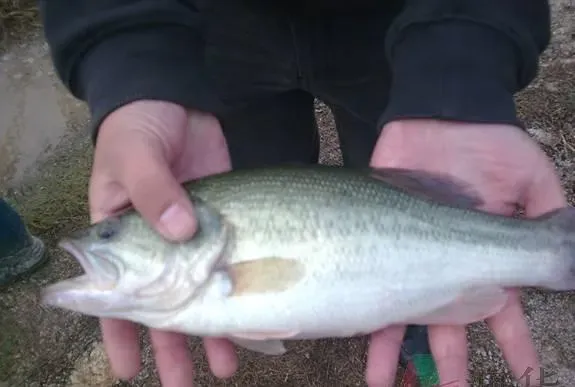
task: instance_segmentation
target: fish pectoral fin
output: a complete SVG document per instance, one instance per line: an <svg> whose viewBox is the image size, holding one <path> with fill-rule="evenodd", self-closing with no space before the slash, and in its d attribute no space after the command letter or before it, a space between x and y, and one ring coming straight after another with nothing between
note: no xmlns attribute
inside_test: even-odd
<svg viewBox="0 0 575 387"><path fill-rule="evenodd" d="M443 204L465 208L479 208L483 203L483 201L478 193L467 184L450 176L421 170L414 170L398 168L374 168L370 169L372 177L391 185L412 195L428 200Z"/></svg>
<svg viewBox="0 0 575 387"><path fill-rule="evenodd" d="M270 331L266 332L262 331L263 332L257 332L235 333L228 338L237 345L252 351L262 353L268 355L281 355L285 353L286 349L282 341L282 340L294 337L300 332L294 331Z"/></svg>
<svg viewBox="0 0 575 387"><path fill-rule="evenodd" d="M476 288L468 289L458 297L453 302L435 310L428 314L415 319L408 323L420 325L464 325L483 320L499 312L506 304L508 300L508 295L505 290L499 287L482 287Z"/></svg>
<svg viewBox="0 0 575 387"><path fill-rule="evenodd" d="M287 258L270 257L240 262L228 266L227 270L233 284L233 291L231 296L238 296L248 294L274 292L282 292L294 285L304 277L305 269L301 262L295 259Z"/></svg>

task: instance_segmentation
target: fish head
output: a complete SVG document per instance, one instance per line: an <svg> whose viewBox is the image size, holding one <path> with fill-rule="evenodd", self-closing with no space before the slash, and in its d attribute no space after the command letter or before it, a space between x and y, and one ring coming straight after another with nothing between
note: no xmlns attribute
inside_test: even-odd
<svg viewBox="0 0 575 387"><path fill-rule="evenodd" d="M195 208L198 221L198 230L188 242L170 242L152 228L140 215L133 211L121 215L113 216L83 229L75 231L60 241L59 246L75 257L84 270L83 275L50 285L43 290L42 301L47 304L94 316L127 319L146 322L153 316L164 319L167 313L176 312L189 302L198 288L209 279L212 271L219 261L226 246L226 226L220 216L207 207Z"/></svg>

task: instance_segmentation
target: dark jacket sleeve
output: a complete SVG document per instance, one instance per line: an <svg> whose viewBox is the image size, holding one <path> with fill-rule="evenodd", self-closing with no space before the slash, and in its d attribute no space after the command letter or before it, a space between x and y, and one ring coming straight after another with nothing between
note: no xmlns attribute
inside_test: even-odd
<svg viewBox="0 0 575 387"><path fill-rule="evenodd" d="M407 0L403 11L390 28L386 47L393 74L390 102L379 123L381 127L390 121L409 118L431 118L480 123L498 123L522 126L517 117L513 94L527 86L536 77L539 57L550 41L550 12L548 0Z"/></svg>
<svg viewBox="0 0 575 387"><path fill-rule="evenodd" d="M210 111L218 104L202 72L203 43L199 31L197 13L190 3L176 0L105 0L89 1L39 0L46 38L50 47L55 68L61 80L74 96L87 102L91 111L94 135L102 120L115 109L130 102L141 99L154 99L174 102L183 106Z"/></svg>

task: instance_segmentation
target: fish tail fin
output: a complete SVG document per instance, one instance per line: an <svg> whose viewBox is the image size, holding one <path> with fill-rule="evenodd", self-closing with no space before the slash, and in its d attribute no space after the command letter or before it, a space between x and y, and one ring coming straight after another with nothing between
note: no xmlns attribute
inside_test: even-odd
<svg viewBox="0 0 575 387"><path fill-rule="evenodd" d="M569 290L575 290L575 207L568 207L555 210L543 216L546 217L553 230L563 236L559 248L559 259L557 268L554 271L554 278L546 285L551 289L560 291Z"/></svg>

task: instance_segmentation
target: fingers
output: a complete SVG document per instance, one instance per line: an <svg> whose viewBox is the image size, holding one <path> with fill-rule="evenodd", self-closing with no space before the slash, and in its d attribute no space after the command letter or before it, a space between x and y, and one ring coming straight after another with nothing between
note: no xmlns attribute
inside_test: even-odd
<svg viewBox="0 0 575 387"><path fill-rule="evenodd" d="M440 381L440 385L464 387L468 385L468 359L466 330L464 326L429 326L429 340L431 349L436 365Z"/></svg>
<svg viewBox="0 0 575 387"><path fill-rule="evenodd" d="M372 334L369 346L366 373L366 381L369 387L386 387L394 385L397 370L397 366L399 359L399 354L405 331L405 326L393 326Z"/></svg>
<svg viewBox="0 0 575 387"><path fill-rule="evenodd" d="M194 375L194 369L193 360L188 345L186 336L176 333L150 329L150 336L160 380L163 387L170 387L191 386Z"/></svg>
<svg viewBox="0 0 575 387"><path fill-rule="evenodd" d="M101 319L100 321L104 344L113 373L120 379L127 380L136 376L140 370L140 350L137 330L135 324L127 321L107 319Z"/></svg>
<svg viewBox="0 0 575 387"><path fill-rule="evenodd" d="M521 378L524 372L530 367L534 369L539 369L539 360L522 309L518 291L510 291L510 295L508 303L504 309L494 316L486 320L498 344L509 367L516 379Z"/></svg>
<svg viewBox="0 0 575 387"><path fill-rule="evenodd" d="M235 373L238 367L238 359L233 344L227 340L218 338L207 338L203 340L210 369L215 376L219 378L229 378Z"/></svg>

